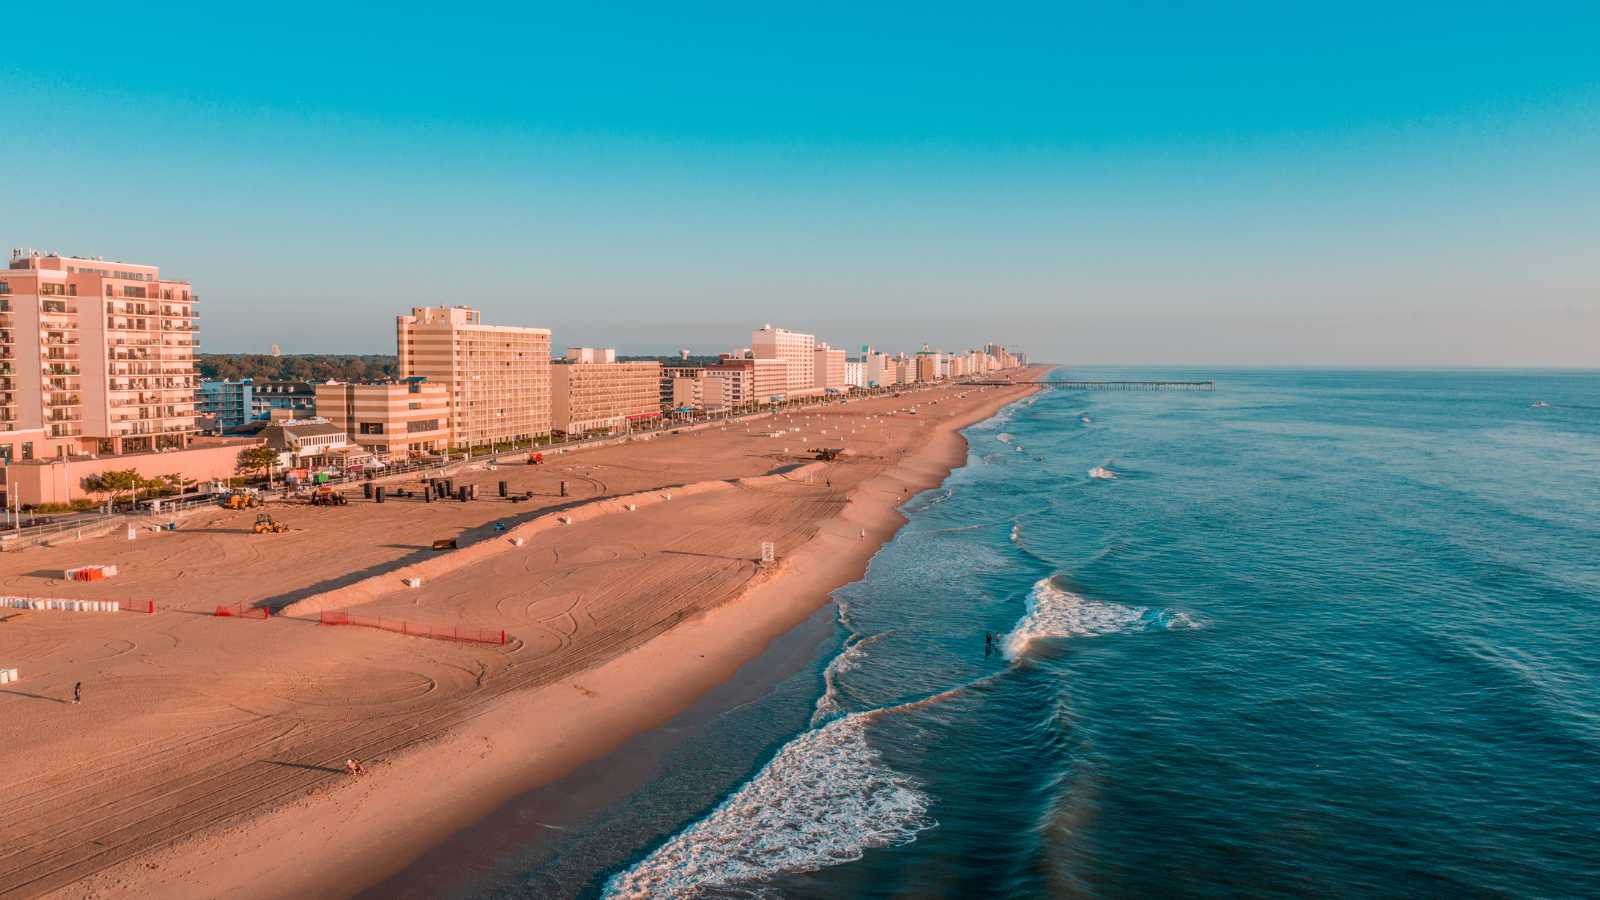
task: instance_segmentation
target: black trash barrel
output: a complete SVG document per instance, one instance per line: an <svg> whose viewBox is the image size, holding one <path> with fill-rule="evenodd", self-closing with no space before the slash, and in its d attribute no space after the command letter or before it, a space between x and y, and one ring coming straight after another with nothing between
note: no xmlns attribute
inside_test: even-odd
<svg viewBox="0 0 1600 900"><path fill-rule="evenodd" d="M508 496L508 482L504 480L498 481L498 493L501 498L504 498Z"/></svg>
<svg viewBox="0 0 1600 900"><path fill-rule="evenodd" d="M373 492L373 498L376 503L383 503L385 498L384 488L381 486L377 486Z"/></svg>
<svg viewBox="0 0 1600 900"><path fill-rule="evenodd" d="M374 486L372 482L368 481L363 483L363 494L366 499L373 499L374 493Z"/></svg>

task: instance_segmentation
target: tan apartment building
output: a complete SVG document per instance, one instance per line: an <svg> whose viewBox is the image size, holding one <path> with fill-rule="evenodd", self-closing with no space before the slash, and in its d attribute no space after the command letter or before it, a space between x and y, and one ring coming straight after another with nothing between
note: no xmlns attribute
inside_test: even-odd
<svg viewBox="0 0 1600 900"><path fill-rule="evenodd" d="M445 388L448 404L449 446L461 448L530 439L549 435L552 428L550 357L550 333L549 329L483 324L479 310L459 306L414 308L411 314L397 317L397 352L400 372L403 378L421 377Z"/></svg>
<svg viewBox="0 0 1600 900"><path fill-rule="evenodd" d="M788 365L785 360L736 355L723 355L718 363L706 367L708 374L717 372L734 373L732 406L740 408L781 401L787 398L788 374Z"/></svg>
<svg viewBox="0 0 1600 900"><path fill-rule="evenodd" d="M786 363L786 383L782 393L789 399L823 393L815 384L815 358L816 340L814 335L799 333L767 324L752 333L751 356L764 360L781 360Z"/></svg>
<svg viewBox="0 0 1600 900"><path fill-rule="evenodd" d="M415 456L433 454L449 447L449 398L445 386L411 378L405 382L364 384L331 382L315 386L317 414L343 430L349 440L385 462L399 462Z"/></svg>
<svg viewBox="0 0 1600 900"><path fill-rule="evenodd" d="M580 434L598 431L615 431L657 419L661 416L661 364L656 361L615 362L615 350L607 348L571 348L564 359L550 368L552 429L563 434Z"/></svg>
<svg viewBox="0 0 1600 900"><path fill-rule="evenodd" d="M736 408L749 393L747 385L751 383L751 373L743 369L731 370L717 370L698 368L674 368L677 373L670 378L670 395L666 405L673 409L690 409L710 411L720 411Z"/></svg>
<svg viewBox="0 0 1600 900"><path fill-rule="evenodd" d="M849 385L846 375L846 351L841 348L834 348L825 343L816 345L814 353L814 387L826 391L830 390L841 392L847 390Z"/></svg>
<svg viewBox="0 0 1600 900"><path fill-rule="evenodd" d="M162 279L157 267L15 251L7 269L0 273L0 458L20 459L89 454L117 454L184 448L199 429L194 356L198 344L197 297L188 282Z"/></svg>

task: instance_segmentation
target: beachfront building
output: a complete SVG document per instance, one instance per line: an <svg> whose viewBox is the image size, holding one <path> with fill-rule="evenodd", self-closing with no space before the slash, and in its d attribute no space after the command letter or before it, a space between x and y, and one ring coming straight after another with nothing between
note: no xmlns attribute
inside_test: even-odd
<svg viewBox="0 0 1600 900"><path fill-rule="evenodd" d="M846 352L841 348L833 348L824 342L817 345L814 352L814 386L824 392L842 392L848 389L848 382L846 376Z"/></svg>
<svg viewBox="0 0 1600 900"><path fill-rule="evenodd" d="M278 420L310 418L316 416L316 394L314 385L304 381L262 381L255 384L252 391L252 419Z"/></svg>
<svg viewBox="0 0 1600 900"><path fill-rule="evenodd" d="M420 377L445 388L448 400L448 427L452 447L463 448L527 440L547 436L551 433L550 336L549 329L483 324L479 310L460 306L414 308L411 314L397 317L397 354L402 378Z"/></svg>
<svg viewBox="0 0 1600 900"><path fill-rule="evenodd" d="M889 354L873 350L869 347L864 350L865 386L874 388L892 386L897 380L893 359Z"/></svg>
<svg viewBox="0 0 1600 900"><path fill-rule="evenodd" d="M562 360L550 368L552 424L554 431L564 434L620 431L659 419L661 412L661 364L657 361L616 362L614 348L570 348Z"/></svg>
<svg viewBox="0 0 1600 900"><path fill-rule="evenodd" d="M931 383L940 379L940 368L941 354L931 350L925 343L916 357L913 380L922 383Z"/></svg>
<svg viewBox="0 0 1600 900"><path fill-rule="evenodd" d="M815 363L816 340L814 335L799 333L767 324L752 333L751 356L757 359L783 361L786 366L784 397L790 399L821 394L823 390L816 386Z"/></svg>
<svg viewBox="0 0 1600 900"><path fill-rule="evenodd" d="M332 466L341 466L350 461L360 447L349 439L343 428L321 417L312 419L277 422L262 429L259 437L265 440L267 446L279 452L278 465L290 470L308 470Z"/></svg>
<svg viewBox="0 0 1600 900"><path fill-rule="evenodd" d="M315 386L317 413L343 432L349 442L356 444L383 462L401 462L414 457L432 455L449 447L448 395L444 386L416 378L405 381L367 384L331 382Z"/></svg>
<svg viewBox="0 0 1600 900"><path fill-rule="evenodd" d="M736 365L715 365L707 367L675 368L671 381L671 393L667 406L674 410L726 411L754 404L754 369Z"/></svg>
<svg viewBox="0 0 1600 900"><path fill-rule="evenodd" d="M737 408L756 406L784 401L787 397L788 373L788 363L783 359L755 358L748 349L735 354L723 354L718 363L706 367L709 372L729 373L733 380L731 386L734 396L732 405Z"/></svg>
<svg viewBox="0 0 1600 900"><path fill-rule="evenodd" d="M861 360L847 360L845 364L845 381L848 388L866 388L866 362Z"/></svg>
<svg viewBox="0 0 1600 900"><path fill-rule="evenodd" d="M0 467L0 500L9 505L68 502L85 496L84 479L103 471L134 468L147 478L176 473L191 481L231 475L237 448L222 441L193 448L201 417L196 398L199 380L193 356L198 345L197 298L189 282L162 278L159 267L17 250L0 274Z"/></svg>
<svg viewBox="0 0 1600 900"><path fill-rule="evenodd" d="M162 279L156 266L14 251L8 270L0 273L0 456L8 450L20 458L23 443L34 457L126 453L184 448L199 429L194 358L198 328L195 296L188 282Z"/></svg>
<svg viewBox="0 0 1600 900"><path fill-rule="evenodd" d="M253 406L253 379L247 378L238 381L224 380L207 380L199 383L198 408L206 427L225 432L241 428L255 417Z"/></svg>
<svg viewBox="0 0 1600 900"><path fill-rule="evenodd" d="M704 377L705 369L701 366L663 366L661 370L660 386L660 403L663 410L670 410L680 405L674 400L678 390L675 380L682 378L697 380Z"/></svg>

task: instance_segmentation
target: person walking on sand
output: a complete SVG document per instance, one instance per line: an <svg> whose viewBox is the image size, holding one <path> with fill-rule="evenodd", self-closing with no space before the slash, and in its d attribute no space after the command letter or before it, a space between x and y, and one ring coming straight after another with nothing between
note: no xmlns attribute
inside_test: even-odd
<svg viewBox="0 0 1600 900"><path fill-rule="evenodd" d="M76 682L74 686L73 703L77 704L81 703L81 682Z"/></svg>

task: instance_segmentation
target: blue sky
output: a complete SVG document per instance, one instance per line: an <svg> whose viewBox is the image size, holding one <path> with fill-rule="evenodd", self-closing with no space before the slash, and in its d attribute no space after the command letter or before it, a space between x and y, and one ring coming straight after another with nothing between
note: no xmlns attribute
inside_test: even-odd
<svg viewBox="0 0 1600 900"><path fill-rule="evenodd" d="M1175 5L687 4L536 7L434 4L415 12L333 5L239 9L86 5L13 23L0 77L13 114L0 159L13 178L0 197L6 244L160 264L203 294L206 349L393 352L393 316L417 304L470 303L496 322L553 327L557 343L614 344L625 351L728 350L766 320L813 332L837 345L961 347L996 339L1064 363L1600 366L1600 9L1592 5Z"/></svg>

